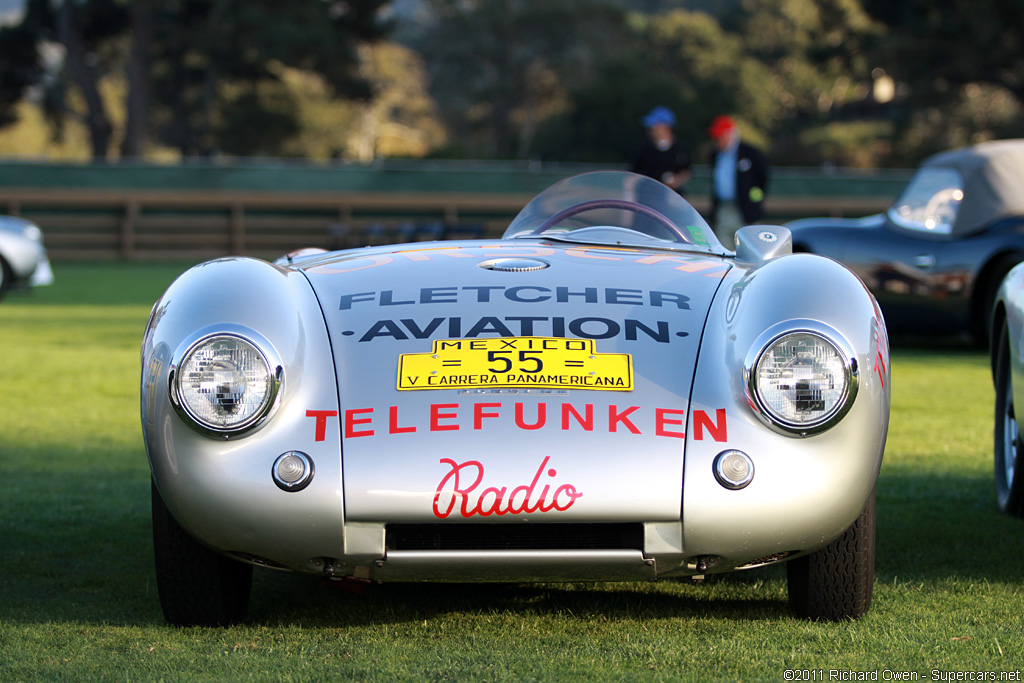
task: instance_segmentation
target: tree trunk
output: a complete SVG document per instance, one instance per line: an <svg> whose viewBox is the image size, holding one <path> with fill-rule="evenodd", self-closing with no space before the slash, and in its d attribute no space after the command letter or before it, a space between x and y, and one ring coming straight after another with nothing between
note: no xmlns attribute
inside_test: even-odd
<svg viewBox="0 0 1024 683"><path fill-rule="evenodd" d="M87 108L85 119L89 131L93 161L107 162L109 151L109 146L113 130L98 88L98 77L95 69L90 66L90 57L75 20L74 12L75 4L72 0L65 0L58 12L58 36L66 51L66 67L72 80L80 89Z"/></svg>
<svg viewBox="0 0 1024 683"><path fill-rule="evenodd" d="M126 100L126 123L121 148L121 161L140 159L144 157L145 152L149 97L149 54L152 37L152 9L149 0L135 0L132 5L131 14L132 45L127 69L128 89Z"/></svg>

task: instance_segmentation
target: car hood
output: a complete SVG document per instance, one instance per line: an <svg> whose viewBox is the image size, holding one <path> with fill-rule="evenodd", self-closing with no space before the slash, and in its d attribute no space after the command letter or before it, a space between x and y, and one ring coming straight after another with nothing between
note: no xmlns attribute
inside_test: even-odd
<svg viewBox="0 0 1024 683"><path fill-rule="evenodd" d="M691 388L707 312L731 261L715 255L517 241L424 243L335 253L306 260L300 265L320 299L332 343L341 410L345 516L350 521L396 522L507 521L525 518L537 521L654 521L680 518L683 456Z"/></svg>

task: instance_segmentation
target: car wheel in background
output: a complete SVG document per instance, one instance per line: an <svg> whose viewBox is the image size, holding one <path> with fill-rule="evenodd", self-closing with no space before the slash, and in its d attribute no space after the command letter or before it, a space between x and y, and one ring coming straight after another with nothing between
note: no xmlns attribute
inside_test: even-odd
<svg viewBox="0 0 1024 683"><path fill-rule="evenodd" d="M873 492L867 504L852 526L837 539L818 551L787 562L787 574L790 606L798 616L813 620L839 621L860 618L870 609L873 592L875 556L875 495Z"/></svg>
<svg viewBox="0 0 1024 683"><path fill-rule="evenodd" d="M999 336L994 340L997 350L995 373L995 385L994 464L997 498L998 505L1001 512L1020 517L1024 515L1024 460L1021 456L1022 444L1015 412L1013 393L1013 381L1011 367L1009 334L1005 324L995 333Z"/></svg>
<svg viewBox="0 0 1024 683"><path fill-rule="evenodd" d="M979 283L981 298L975 300L976 309L972 313L972 324L975 339L979 346L986 349L998 341L989 338L990 328L994 307L999 288L1004 278L1013 268L1024 260L1024 255L1017 253L1002 255L985 267L985 273L983 281Z"/></svg>
<svg viewBox="0 0 1024 683"><path fill-rule="evenodd" d="M243 619L248 609L252 580L252 566L220 555L193 539L170 514L154 483L152 489L152 515L154 548L158 592L164 615L170 624L178 626L227 626Z"/></svg>
<svg viewBox="0 0 1024 683"><path fill-rule="evenodd" d="M12 275L10 268L4 259L0 256L0 300L5 295L10 286Z"/></svg>

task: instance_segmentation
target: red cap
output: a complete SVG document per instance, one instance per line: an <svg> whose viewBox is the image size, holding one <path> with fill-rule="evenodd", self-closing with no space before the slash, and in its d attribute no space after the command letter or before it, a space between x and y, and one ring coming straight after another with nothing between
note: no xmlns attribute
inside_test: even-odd
<svg viewBox="0 0 1024 683"><path fill-rule="evenodd" d="M716 140L724 136L731 134L736 128L736 124L732 118L724 115L719 115L713 120L709 128L708 132L711 138Z"/></svg>

